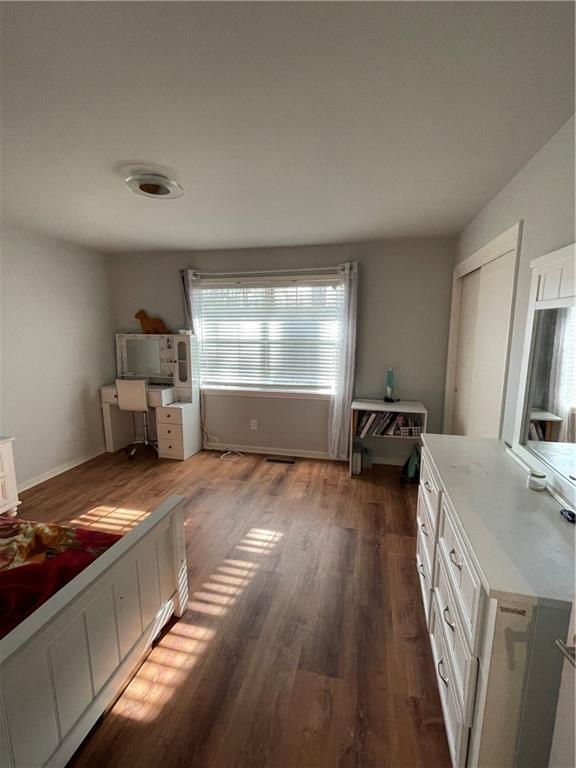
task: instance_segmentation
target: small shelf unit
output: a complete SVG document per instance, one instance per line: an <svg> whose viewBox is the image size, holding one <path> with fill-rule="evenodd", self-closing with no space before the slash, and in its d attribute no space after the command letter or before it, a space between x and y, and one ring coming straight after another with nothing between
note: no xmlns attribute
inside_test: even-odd
<svg viewBox="0 0 576 768"><path fill-rule="evenodd" d="M419 441L421 433L426 432L428 412L426 406L420 401L399 401L391 403L380 400L365 399L367 400L353 400L351 408L349 457L349 468L350 476L354 476L353 469L354 443L367 438L398 440ZM375 424L378 415L384 413L394 414L398 416L403 416L408 420L414 420L420 428L409 433L410 428L403 428L404 434L381 434L377 435L371 434L371 428L363 438L357 435L359 425L365 413L376 414L376 418L371 422Z"/></svg>

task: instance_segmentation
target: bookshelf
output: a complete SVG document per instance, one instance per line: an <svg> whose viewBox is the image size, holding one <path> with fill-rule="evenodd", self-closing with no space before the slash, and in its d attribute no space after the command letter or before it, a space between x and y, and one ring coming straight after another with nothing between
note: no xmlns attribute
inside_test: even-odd
<svg viewBox="0 0 576 768"><path fill-rule="evenodd" d="M427 423L427 410L424 404L418 401L399 401L392 403L388 403L381 400L354 400L351 407L349 465L350 476L361 474L361 465L358 472L353 472L354 450L354 445L367 438L415 441L419 440L422 433L426 431ZM358 434L361 429L363 435Z"/></svg>

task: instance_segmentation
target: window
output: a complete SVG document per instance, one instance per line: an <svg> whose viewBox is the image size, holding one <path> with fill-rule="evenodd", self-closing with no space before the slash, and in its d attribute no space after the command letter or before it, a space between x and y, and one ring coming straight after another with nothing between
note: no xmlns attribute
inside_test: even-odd
<svg viewBox="0 0 576 768"><path fill-rule="evenodd" d="M218 387L333 393L335 385L342 328L344 287L341 281L322 278L285 279L254 283L247 280L230 282L202 281L193 290L193 303L201 354L201 384L203 388Z"/></svg>

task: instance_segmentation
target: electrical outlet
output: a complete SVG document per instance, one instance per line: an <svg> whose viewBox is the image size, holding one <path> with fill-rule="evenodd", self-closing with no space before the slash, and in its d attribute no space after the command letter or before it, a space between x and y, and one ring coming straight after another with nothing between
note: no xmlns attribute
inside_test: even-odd
<svg viewBox="0 0 576 768"><path fill-rule="evenodd" d="M258 428L258 423L257 419L252 419L250 422L250 429L254 431L256 431Z"/></svg>

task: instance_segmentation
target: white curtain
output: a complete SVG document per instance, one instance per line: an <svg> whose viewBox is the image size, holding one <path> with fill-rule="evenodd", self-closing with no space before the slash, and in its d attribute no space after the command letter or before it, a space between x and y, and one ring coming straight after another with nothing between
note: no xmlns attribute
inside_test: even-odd
<svg viewBox="0 0 576 768"><path fill-rule="evenodd" d="M548 410L561 418L562 422L559 438L560 441L574 441L571 423L571 411L576 405L576 357L575 353L576 345L576 307L555 310L557 312L552 354L548 400Z"/></svg>
<svg viewBox="0 0 576 768"><path fill-rule="evenodd" d="M185 328L189 330L193 330L193 324L189 282L189 276L188 274L190 270L180 269L180 275L181 293L182 297Z"/></svg>
<svg viewBox="0 0 576 768"><path fill-rule="evenodd" d="M194 298L199 289L200 281L200 274L193 270L189 269L182 271L184 297L185 315L188 328L199 337L201 333L200 310L200 302Z"/></svg>
<svg viewBox="0 0 576 768"><path fill-rule="evenodd" d="M340 334L339 353L335 389L331 399L329 413L328 451L331 459L346 460L348 456L349 446L350 411L353 395L356 342L357 284L357 263L353 262L341 265L338 270L344 286L343 315L340 325Z"/></svg>

